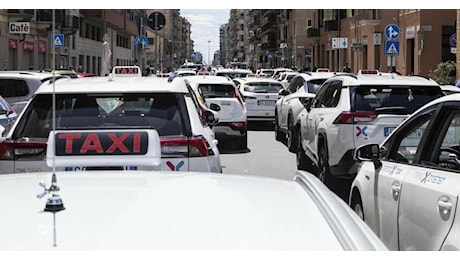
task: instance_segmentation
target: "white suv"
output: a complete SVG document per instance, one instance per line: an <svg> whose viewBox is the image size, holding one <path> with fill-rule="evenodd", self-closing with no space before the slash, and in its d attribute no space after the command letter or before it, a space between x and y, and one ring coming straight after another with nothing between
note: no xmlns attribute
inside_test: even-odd
<svg viewBox="0 0 460 260"><path fill-rule="evenodd" d="M298 116L304 108L303 103L304 99L313 98L321 85L325 81L329 78L336 75L336 73L328 72L305 72L301 73L298 73L291 81L287 88L279 92L280 97L277 101L275 109L275 139L282 142L286 141L289 152L296 152L297 146L297 128L294 127Z"/></svg>
<svg viewBox="0 0 460 260"><path fill-rule="evenodd" d="M115 168L119 170L148 170L221 172L220 154L212 131L203 116L195 95L182 77L178 77L169 82L163 78L149 77L142 77L140 68L136 66L115 66L109 77L92 77L73 79L60 79L53 84L45 83L40 86L0 145L0 173L20 173L49 171L46 161L46 150L48 137L54 121L57 130L72 130L78 133L83 130L100 129L156 129L160 137L161 145L161 164L152 168L144 168L124 157L119 160L125 160L126 166ZM81 146L96 156L101 148L95 140ZM75 171L101 169L82 165L78 167L67 167L56 170ZM114 136L122 148L123 138ZM55 110L53 114L53 102L55 98ZM119 151L116 146L113 152ZM101 160L102 168L105 160Z"/></svg>
<svg viewBox="0 0 460 260"><path fill-rule="evenodd" d="M196 76L189 76L185 77L194 91L199 91L204 98L206 103L209 108L217 112L219 122L212 128L220 144L227 140L231 140L235 141L236 149L241 149L243 150L247 148L247 108L240 93L232 80L224 76L212 76L198 75Z"/></svg>
<svg viewBox="0 0 460 260"><path fill-rule="evenodd" d="M366 75L356 74L346 74L332 77L323 84L313 99L307 101L305 105L306 109L299 114L297 125L300 129L298 138L297 163L297 168L316 172L318 177L330 188L334 190L344 183L339 179L353 179L357 171L357 163L353 158L354 149L359 146L371 142L380 143L405 119L418 108L430 101L444 95L438 84L433 80L420 76L401 76L394 74L379 73Z"/></svg>

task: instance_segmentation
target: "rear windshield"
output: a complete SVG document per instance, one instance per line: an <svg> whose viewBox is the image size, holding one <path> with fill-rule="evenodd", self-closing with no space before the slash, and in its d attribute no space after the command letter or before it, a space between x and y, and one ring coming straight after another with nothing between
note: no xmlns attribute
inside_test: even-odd
<svg viewBox="0 0 460 260"><path fill-rule="evenodd" d="M245 83L244 87L244 91L248 92L259 93L277 93L284 87L280 84L267 82L253 82L249 83Z"/></svg>
<svg viewBox="0 0 460 260"><path fill-rule="evenodd" d="M250 73L240 72L216 72L215 75L218 76L224 76L232 79L235 78L244 78Z"/></svg>
<svg viewBox="0 0 460 260"><path fill-rule="evenodd" d="M169 135L183 135L183 120L180 113L179 104L180 96L170 93L165 94L161 93L133 93L128 94L92 95L81 94L65 95L56 95L56 129L105 129L128 128L152 128L157 130L160 136ZM49 131L52 127L52 95L37 95L32 100L13 135L13 139L24 138L48 138Z"/></svg>
<svg viewBox="0 0 460 260"><path fill-rule="evenodd" d="M351 97L354 101L352 106L355 111L371 111L379 113L385 113L385 111L390 111L396 109L401 109L405 111L405 113L410 114L428 102L444 95L440 88L431 86L361 86L353 89L355 91L350 91Z"/></svg>
<svg viewBox="0 0 460 260"><path fill-rule="evenodd" d="M197 88L199 88L202 94L205 98L228 97L235 97L235 88L233 85L227 84L202 84Z"/></svg>

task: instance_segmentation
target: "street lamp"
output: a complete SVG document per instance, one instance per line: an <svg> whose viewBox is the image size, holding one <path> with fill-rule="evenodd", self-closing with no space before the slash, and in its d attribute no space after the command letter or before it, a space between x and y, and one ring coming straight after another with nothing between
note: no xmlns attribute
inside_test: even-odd
<svg viewBox="0 0 460 260"><path fill-rule="evenodd" d="M210 45L211 41L209 39L208 41L208 66L212 65L211 64L210 59Z"/></svg>

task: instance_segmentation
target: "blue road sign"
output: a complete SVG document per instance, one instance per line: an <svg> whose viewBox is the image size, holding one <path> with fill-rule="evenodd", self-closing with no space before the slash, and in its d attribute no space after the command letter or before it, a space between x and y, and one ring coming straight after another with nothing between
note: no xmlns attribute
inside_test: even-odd
<svg viewBox="0 0 460 260"><path fill-rule="evenodd" d="M385 32L384 30L385 35L388 40L393 40L397 38L400 34L400 30L398 26L394 24L390 24L385 27Z"/></svg>
<svg viewBox="0 0 460 260"><path fill-rule="evenodd" d="M394 56L399 55L400 51L400 42L398 41L386 41L385 44L385 55L388 56Z"/></svg>
<svg viewBox="0 0 460 260"><path fill-rule="evenodd" d="M451 35L449 40L450 46L455 48L456 46L457 48L457 34L455 33Z"/></svg>
<svg viewBox="0 0 460 260"><path fill-rule="evenodd" d="M190 55L192 58L196 57L196 52L195 51L191 51L190 54Z"/></svg>
<svg viewBox="0 0 460 260"><path fill-rule="evenodd" d="M135 41L135 45L139 48L143 48L147 47L148 43L148 40L146 36L142 35L138 35L137 37L136 35Z"/></svg>
<svg viewBox="0 0 460 260"><path fill-rule="evenodd" d="M62 34L52 34L52 39L51 43L53 47L63 47L64 45L64 35Z"/></svg>

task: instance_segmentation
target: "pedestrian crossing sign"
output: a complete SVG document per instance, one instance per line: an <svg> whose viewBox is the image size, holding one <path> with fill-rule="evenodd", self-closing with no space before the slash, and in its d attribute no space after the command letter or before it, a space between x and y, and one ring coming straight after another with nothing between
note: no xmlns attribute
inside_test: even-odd
<svg viewBox="0 0 460 260"><path fill-rule="evenodd" d="M400 42L398 41L386 41L385 44L385 55L388 56L394 56L399 55L400 49Z"/></svg>
<svg viewBox="0 0 460 260"><path fill-rule="evenodd" d="M64 45L64 35L62 34L53 34L52 36L52 40L51 42L53 47L63 47Z"/></svg>

